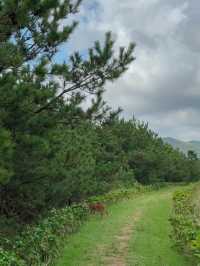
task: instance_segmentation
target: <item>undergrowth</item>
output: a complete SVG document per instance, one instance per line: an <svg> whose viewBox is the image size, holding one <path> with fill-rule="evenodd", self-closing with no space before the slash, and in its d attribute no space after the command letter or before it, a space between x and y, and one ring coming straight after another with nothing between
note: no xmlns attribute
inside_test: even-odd
<svg viewBox="0 0 200 266"><path fill-rule="evenodd" d="M33 266L43 266L54 265L54 261L58 256L60 251L67 236L78 230L79 226L88 218L89 214L88 203L94 202L102 202L106 204L114 203L125 198L129 198L141 193L155 189L158 189L161 185L144 187L138 184L131 188L122 188L109 192L106 194L98 196L94 196L90 198L85 202L66 207L62 209L55 209L51 210L46 218L41 220L36 225L27 225L22 232L13 237L5 237L5 235L0 234L0 266L22 266L26 265Z"/></svg>
<svg viewBox="0 0 200 266"><path fill-rule="evenodd" d="M199 215L197 211L198 208L196 200L197 194L197 188L190 187L175 192L173 198L173 213L171 219L170 218L173 228L173 237L175 240L178 247L185 253L196 258L197 261L200 262L200 222Z"/></svg>

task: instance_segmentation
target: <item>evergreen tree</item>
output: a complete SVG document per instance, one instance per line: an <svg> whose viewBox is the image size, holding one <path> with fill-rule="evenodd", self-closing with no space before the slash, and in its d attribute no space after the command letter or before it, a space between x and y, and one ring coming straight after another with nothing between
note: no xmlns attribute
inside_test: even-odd
<svg viewBox="0 0 200 266"><path fill-rule="evenodd" d="M193 180L195 181L199 179L200 173L200 162L198 158L198 155L194 152L195 151L189 150L187 155L188 159L188 163L187 163L189 171L190 171L190 173L188 177L188 180Z"/></svg>
<svg viewBox="0 0 200 266"><path fill-rule="evenodd" d="M35 215L55 201L55 197L61 196L57 203L63 201L61 195L68 190L66 197L70 197L77 193L77 198L81 198L90 188L86 186L86 178L92 178L92 168L94 164L90 149L91 145L89 141L91 133L83 135L83 128L87 128L87 124L83 127L79 121L89 121L99 119L96 110L105 82L109 80L113 81L122 75L126 70L128 66L134 59L132 55L134 48L133 43L126 49L121 47L117 58L114 54L114 44L111 34L107 32L103 46L97 40L93 47L88 50L88 57L82 58L79 52L75 52L68 60L67 56L64 63L56 64L53 59L61 44L68 41L76 26L77 21L63 27L63 20L75 16L82 1L38 0L34 1L28 0L1 0L0 5L0 120L1 125L0 142L4 143L0 149L0 203L0 214L21 216L26 220ZM86 113L79 106L89 93L96 99Z"/></svg>

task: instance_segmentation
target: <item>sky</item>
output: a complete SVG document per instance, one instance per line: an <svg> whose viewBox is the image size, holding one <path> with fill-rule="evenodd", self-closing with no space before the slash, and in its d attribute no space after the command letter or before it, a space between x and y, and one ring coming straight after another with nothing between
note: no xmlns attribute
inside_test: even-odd
<svg viewBox="0 0 200 266"><path fill-rule="evenodd" d="M150 128L163 137L167 136L177 138L183 140L200 140L200 31L199 27L200 23L200 1L196 0L84 0L77 18L80 23L69 43L62 46L62 51L58 56L63 57L64 51L68 53L74 50L79 50L85 53L88 47L92 47L95 40L104 41L104 33L111 30L116 41L116 52L120 46L126 46L131 42L136 43L135 55L136 59L131 65L128 71L118 80L113 83L106 83L105 99L111 107L116 108L119 106L123 108L123 116L127 119L132 118L133 114L137 119L148 122Z"/></svg>

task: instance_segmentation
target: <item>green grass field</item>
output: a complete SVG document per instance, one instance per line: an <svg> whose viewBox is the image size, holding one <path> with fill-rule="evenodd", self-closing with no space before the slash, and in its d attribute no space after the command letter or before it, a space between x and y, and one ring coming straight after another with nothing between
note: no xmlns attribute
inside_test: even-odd
<svg viewBox="0 0 200 266"><path fill-rule="evenodd" d="M179 254L170 238L171 229L169 219L171 208L171 199L174 189L170 188L158 191L147 193L130 200L125 200L109 207L109 215L102 218L97 216L92 218L82 226L79 232L67 238L65 247L56 266L100 266L98 265L129 266L196 266L189 259Z"/></svg>
<svg viewBox="0 0 200 266"><path fill-rule="evenodd" d="M160 193L160 192L150 197L150 200L146 207L143 209L143 213L141 218L134 230L132 236L131 240L129 244L129 254L128 261L127 265L134 266L136 265L141 266L185 266L189 265L194 266L193 262L189 260L189 258L184 257L178 253L175 246L170 237L171 230L171 226L169 221L170 209L172 205L171 198L171 192Z"/></svg>

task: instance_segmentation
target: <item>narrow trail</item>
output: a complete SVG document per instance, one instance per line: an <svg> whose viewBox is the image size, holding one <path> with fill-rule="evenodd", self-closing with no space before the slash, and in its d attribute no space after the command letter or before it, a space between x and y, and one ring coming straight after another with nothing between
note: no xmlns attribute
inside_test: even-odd
<svg viewBox="0 0 200 266"><path fill-rule="evenodd" d="M56 266L197 266L191 261L177 252L176 248L172 245L174 244L170 237L171 229L169 220L172 204L171 200L174 189L171 188L144 194L132 199L123 201L110 207L108 217L101 218L97 216L92 218L82 226L79 232L69 237L62 255Z"/></svg>
<svg viewBox="0 0 200 266"><path fill-rule="evenodd" d="M126 258L128 254L129 241L130 241L134 226L140 218L140 211L136 211L138 212L135 212L132 218L132 219L129 220L127 224L125 224L121 231L120 230L119 235L115 236L116 250L114 255L112 252L106 256L105 255L104 261L104 265L117 266L126 266Z"/></svg>

